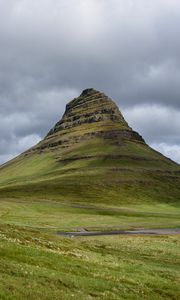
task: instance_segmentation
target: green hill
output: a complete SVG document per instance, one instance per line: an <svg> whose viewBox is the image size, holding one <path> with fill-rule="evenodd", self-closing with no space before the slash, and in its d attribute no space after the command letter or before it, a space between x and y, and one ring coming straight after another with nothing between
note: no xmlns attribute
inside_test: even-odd
<svg viewBox="0 0 180 300"><path fill-rule="evenodd" d="M166 203L178 205L180 201L180 166L149 147L141 136L130 128L116 105L111 99L102 93L92 89L88 89L83 91L81 95L67 104L65 112L61 120L55 125L41 142L21 155L0 167L0 193L3 198L44 199L63 200L72 202L95 203L93 204L101 203L109 205L128 205L141 204Z"/></svg>
<svg viewBox="0 0 180 300"><path fill-rule="evenodd" d="M179 235L123 235L69 238L56 235L60 231L104 231L146 228L180 228L180 166L149 147L140 135L130 128L114 102L102 93L89 89L68 104L63 117L40 143L19 156L0 167L0 299L23 300L80 299L118 300L123 299L178 300L180 294L178 278L179 272Z"/></svg>

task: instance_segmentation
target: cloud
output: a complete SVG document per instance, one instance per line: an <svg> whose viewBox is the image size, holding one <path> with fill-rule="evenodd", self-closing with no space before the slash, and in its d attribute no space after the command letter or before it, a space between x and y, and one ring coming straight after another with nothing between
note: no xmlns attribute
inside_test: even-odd
<svg viewBox="0 0 180 300"><path fill-rule="evenodd" d="M175 108L163 106L158 104L151 105L149 104L145 104L143 105L138 105L124 109L123 113L125 117L128 121L130 126L134 129L142 134L146 139L148 143L157 143L160 141L171 144L176 144L176 143L180 144L180 134L179 136L180 128L180 110L176 110Z"/></svg>
<svg viewBox="0 0 180 300"><path fill-rule="evenodd" d="M151 146L156 150L162 153L166 156L170 158L179 163L180 163L180 146L178 145L169 145L165 143L158 143L160 144L153 143Z"/></svg>
<svg viewBox="0 0 180 300"><path fill-rule="evenodd" d="M180 41L179 37L180 15L180 0L154 0L150 1L142 0L60 0L41 0L37 1L25 0L0 0L0 17L1 21L0 34L0 42L1 46L0 57L0 135L1 145L7 144L10 153L19 153L18 142L29 136L43 137L52 126L61 116L64 110L65 103L80 94L81 90L90 86L103 91L116 100L127 116L127 120L136 128L145 134L145 138L152 143L166 143L170 145L180 145L177 132L179 128L180 94ZM6 158L7 147L1 146L0 151L0 156ZM146 114L146 121L139 115Z"/></svg>
<svg viewBox="0 0 180 300"><path fill-rule="evenodd" d="M145 139L148 144L153 148L162 153L173 160L180 163L180 134L179 136L180 128L180 110L177 110L171 107L168 107L157 104L152 105L148 104L143 105L138 105L124 109L123 112L125 117L128 121L130 126L135 130L139 132Z"/></svg>
<svg viewBox="0 0 180 300"><path fill-rule="evenodd" d="M0 150L1 148L0 155L0 164L6 161L11 159L16 156L20 153L24 152L24 151L40 141L40 137L36 134L31 134L33 135L28 135L24 137L20 138L15 136L11 136L10 143L9 142L9 141L5 139L1 139L0 144Z"/></svg>

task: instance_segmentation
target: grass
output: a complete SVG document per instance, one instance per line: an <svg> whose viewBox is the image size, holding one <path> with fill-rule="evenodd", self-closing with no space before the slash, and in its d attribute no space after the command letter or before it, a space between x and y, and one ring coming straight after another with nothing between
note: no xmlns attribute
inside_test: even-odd
<svg viewBox="0 0 180 300"><path fill-rule="evenodd" d="M102 230L112 228L129 229L141 227L147 228L180 227L180 212L174 207L168 205L160 206L162 210L157 213L157 206L155 211L150 207L137 206L133 208L125 207L114 207L99 205L90 205L88 206L84 203L78 204L53 201L47 201L43 200L39 201L5 200L1 200L0 215L0 224L14 224L25 227L34 228L40 228L47 231L56 232L59 230L68 230L66 231L78 230L78 228L86 228L86 230L96 229Z"/></svg>
<svg viewBox="0 0 180 300"><path fill-rule="evenodd" d="M114 299L150 299L154 300L167 299L179 299L180 293L178 277L179 275L179 255L180 238L177 236L143 237L124 237L120 236L112 237L107 237L72 239L62 238L38 232L40 231L26 229L8 225L0 225L0 234L1 238L0 251L0 299L48 299Z"/></svg>
<svg viewBox="0 0 180 300"><path fill-rule="evenodd" d="M27 299L33 300L44 299L48 300L55 299L77 299L81 300L92 299L114 300L129 299L137 300L141 299L154 300L171 299L178 300L180 295L179 282L179 266L180 258L179 254L180 236L118 236L98 237L64 238L56 235L57 230L79 230L83 227L87 230L126 229L141 227L147 228L168 227L179 227L180 213L176 206L165 204L160 204L155 207L151 205L138 205L124 207L110 206L106 204L82 203L76 203L49 200L27 200L13 198L11 199L1 199L0 216L0 299L16 300Z"/></svg>

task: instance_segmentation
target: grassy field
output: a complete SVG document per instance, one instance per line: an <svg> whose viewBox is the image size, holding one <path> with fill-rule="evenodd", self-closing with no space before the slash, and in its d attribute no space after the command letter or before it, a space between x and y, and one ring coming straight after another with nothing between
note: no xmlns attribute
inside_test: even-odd
<svg viewBox="0 0 180 300"><path fill-rule="evenodd" d="M0 213L0 223L5 224L14 224L20 226L32 228L40 228L47 231L54 232L61 230L69 231L72 230L76 230L79 228L86 228L86 230L96 229L102 230L110 228L129 229L142 227L143 228L164 228L169 227L171 228L180 227L180 210L176 207L167 204L155 206L157 207L143 205L131 207L116 207L104 205L98 205L82 203L73 203L42 200L42 201L27 201L13 199L9 200L1 200Z"/></svg>
<svg viewBox="0 0 180 300"><path fill-rule="evenodd" d="M179 273L179 267L180 259L179 255L180 237L178 236L140 237L136 236L95 237L74 239L62 238L35 230L20 227L0 224L0 235L1 239L0 248L0 299L15 299L19 300L30 299L38 300L39 299L68 299L77 299L81 300L92 299L106 299L110 300L121 299L147 299L151 300L170 299L178 300L180 296Z"/></svg>
<svg viewBox="0 0 180 300"><path fill-rule="evenodd" d="M12 199L1 199L0 212L0 299L10 300L39 299L56 300L83 299L106 299L110 300L123 299L147 299L151 300L170 299L178 300L180 296L179 282L180 244L180 236L118 236L96 237L64 238L56 235L57 230L80 230L84 228L88 230L121 229L173 227L180 227L180 211L176 206L165 204L159 204L158 206L138 205L124 207L110 206L103 204L98 205L83 203L76 203L48 200L35 201Z"/></svg>

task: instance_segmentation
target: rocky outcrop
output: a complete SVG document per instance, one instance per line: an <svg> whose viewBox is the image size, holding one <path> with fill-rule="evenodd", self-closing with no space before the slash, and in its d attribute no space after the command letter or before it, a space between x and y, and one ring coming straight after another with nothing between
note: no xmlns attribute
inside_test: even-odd
<svg viewBox="0 0 180 300"><path fill-rule="evenodd" d="M61 120L55 124L55 125L49 132L45 138L34 148L30 150L38 149L53 148L58 146L64 148L70 147L72 144L81 142L84 140L95 138L99 138L108 139L117 144L121 144L127 140L139 143L144 143L143 138L136 132L131 129L128 125L116 104L107 96L105 94L91 88L83 91L80 96L74 99L66 105L66 110Z"/></svg>
<svg viewBox="0 0 180 300"><path fill-rule="evenodd" d="M107 121L120 122L123 126L128 126L118 108L114 102L104 94L94 90L95 89L85 89L82 93L78 98L76 98L66 105L66 109L62 119L55 125L53 129L47 134L50 135L58 131L65 129L70 129L83 124L90 124L96 122Z"/></svg>

